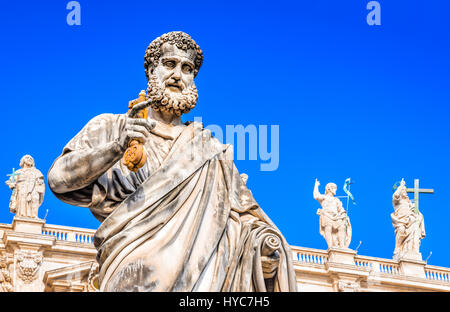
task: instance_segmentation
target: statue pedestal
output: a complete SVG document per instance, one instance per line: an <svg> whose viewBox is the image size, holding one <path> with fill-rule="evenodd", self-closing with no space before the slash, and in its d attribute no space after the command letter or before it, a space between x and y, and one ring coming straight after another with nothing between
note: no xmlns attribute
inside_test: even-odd
<svg viewBox="0 0 450 312"><path fill-rule="evenodd" d="M359 291L360 285L359 276L354 274L355 260L356 251L346 248L340 248L332 247L327 250L328 258L326 264L326 268L329 273L331 278L334 291Z"/></svg>
<svg viewBox="0 0 450 312"><path fill-rule="evenodd" d="M15 216L13 219L12 226L13 231L20 232L30 233L35 234L42 234L42 230L44 223L45 225L45 220L44 220L37 218L31 218L19 217Z"/></svg>
<svg viewBox="0 0 450 312"><path fill-rule="evenodd" d="M426 277L425 274L425 261L415 259L407 258L403 258L399 259L399 265L401 270L404 275L409 276L424 278Z"/></svg>
<svg viewBox="0 0 450 312"><path fill-rule="evenodd" d="M356 252L357 251L346 248L339 248L333 247L328 249L328 262L335 263L354 265L355 264L355 260L354 258L356 254Z"/></svg>
<svg viewBox="0 0 450 312"><path fill-rule="evenodd" d="M408 251L400 254L394 254L394 255L393 259L399 261L402 259L404 259L416 261L423 261L422 258L422 254L419 252Z"/></svg>

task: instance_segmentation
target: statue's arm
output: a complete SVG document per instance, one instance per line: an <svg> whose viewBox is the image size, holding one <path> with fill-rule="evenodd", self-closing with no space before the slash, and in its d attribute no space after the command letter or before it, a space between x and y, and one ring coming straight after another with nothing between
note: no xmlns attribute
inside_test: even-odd
<svg viewBox="0 0 450 312"><path fill-rule="evenodd" d="M43 193L45 189L45 185L44 176L42 175L37 178L36 185L37 191L41 193L42 191Z"/></svg>
<svg viewBox="0 0 450 312"><path fill-rule="evenodd" d="M74 139L70 142L61 156L56 159L48 174L48 182L50 187L54 192L59 194L79 190L89 186L121 159L128 146L128 142L134 138L144 144L156 122L138 118L129 118L129 115L135 114L135 109L141 109L148 102L144 102L134 106L128 116L120 115L104 114L96 117L90 121Z"/></svg>
<svg viewBox="0 0 450 312"><path fill-rule="evenodd" d="M125 149L118 141L112 141L92 148L72 151L56 159L48 174L48 183L50 188L56 193L64 193L81 189L88 186L94 182L120 159L124 153Z"/></svg>
<svg viewBox="0 0 450 312"><path fill-rule="evenodd" d="M324 197L324 196L322 193L321 195L318 188L320 184L316 179L315 187L314 185L313 195L314 199L320 202L323 201Z"/></svg>
<svg viewBox="0 0 450 312"><path fill-rule="evenodd" d="M336 202L337 208L338 213L341 217L346 215L346 211L344 207L343 208L343 203L337 198L335 198Z"/></svg>
<svg viewBox="0 0 450 312"><path fill-rule="evenodd" d="M13 181L12 183L12 178L11 178L5 182L11 190L15 187L15 183Z"/></svg>

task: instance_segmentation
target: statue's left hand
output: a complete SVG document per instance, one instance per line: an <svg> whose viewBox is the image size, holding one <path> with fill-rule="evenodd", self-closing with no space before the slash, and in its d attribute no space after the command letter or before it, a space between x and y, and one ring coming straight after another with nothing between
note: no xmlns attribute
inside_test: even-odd
<svg viewBox="0 0 450 312"><path fill-rule="evenodd" d="M273 278L277 272L280 260L279 254L280 253L276 252L269 256L261 256L261 261L263 273L264 278L266 279Z"/></svg>

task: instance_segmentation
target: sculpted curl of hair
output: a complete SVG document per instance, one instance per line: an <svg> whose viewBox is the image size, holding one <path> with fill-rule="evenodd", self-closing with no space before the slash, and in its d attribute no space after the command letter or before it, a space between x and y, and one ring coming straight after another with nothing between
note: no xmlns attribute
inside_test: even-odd
<svg viewBox="0 0 450 312"><path fill-rule="evenodd" d="M176 46L179 49L186 51L190 49L194 50L196 55L194 62L195 67L194 70L194 77L197 75L203 61L203 52L193 39L187 34L183 32L179 31L175 31L164 34L152 41L146 50L144 60L145 58L144 66L147 79L148 81L150 75L153 71L155 67L159 64L159 60L161 56L161 46L166 42ZM151 71L149 73L149 67Z"/></svg>

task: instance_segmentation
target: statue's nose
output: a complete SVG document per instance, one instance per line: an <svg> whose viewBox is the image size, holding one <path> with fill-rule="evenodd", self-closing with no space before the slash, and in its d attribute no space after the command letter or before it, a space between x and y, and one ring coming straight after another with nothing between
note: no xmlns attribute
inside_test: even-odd
<svg viewBox="0 0 450 312"><path fill-rule="evenodd" d="M181 79L181 70L179 66L177 66L176 68L175 66L172 76L172 78L177 81Z"/></svg>

